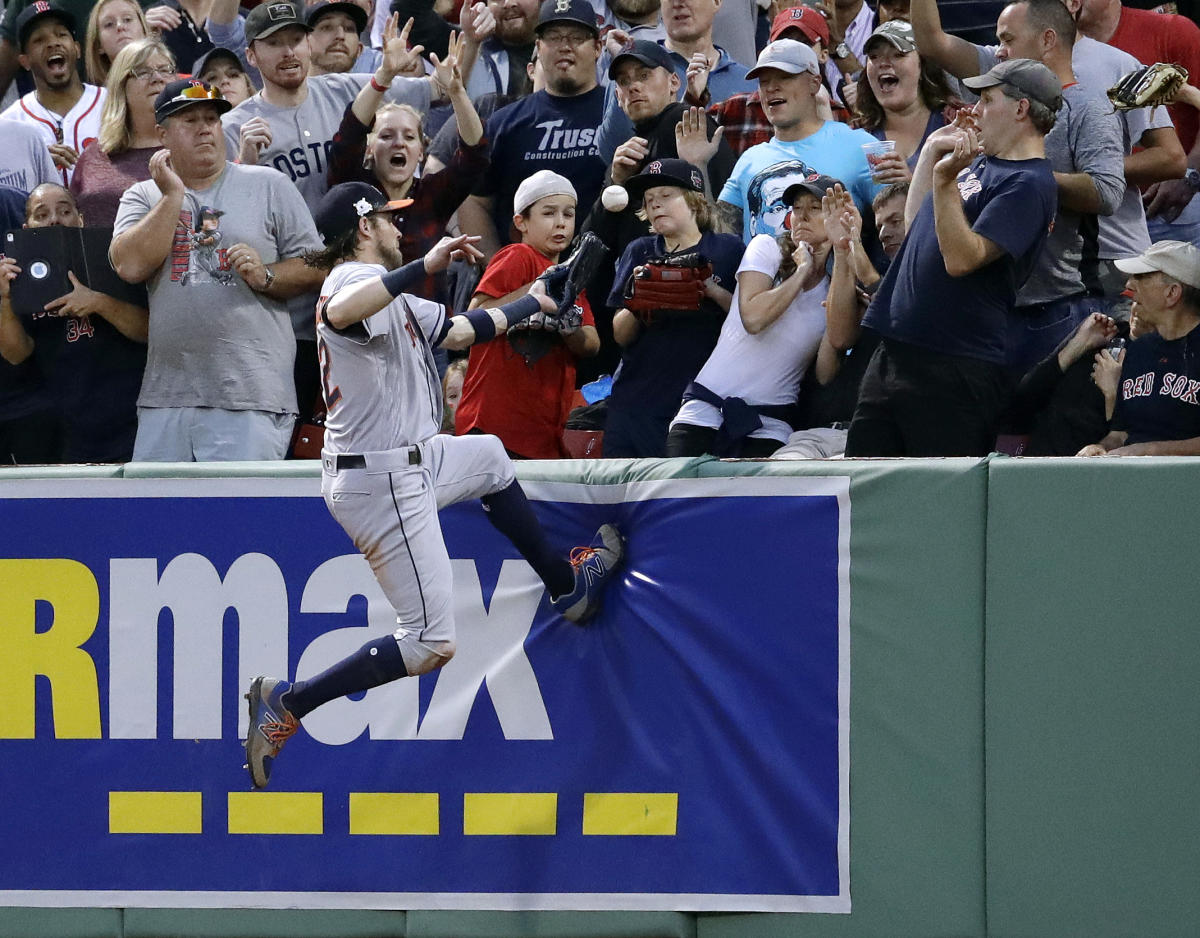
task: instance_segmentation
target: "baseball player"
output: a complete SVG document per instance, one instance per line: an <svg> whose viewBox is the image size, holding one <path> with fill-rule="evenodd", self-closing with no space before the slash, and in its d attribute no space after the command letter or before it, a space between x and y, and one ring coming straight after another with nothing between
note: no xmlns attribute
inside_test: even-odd
<svg viewBox="0 0 1200 938"><path fill-rule="evenodd" d="M388 201L376 188L360 181L331 187L318 208L315 220L328 248L307 260L315 266L331 267L317 307L318 344L327 409L322 488L327 507L366 558L398 617L395 633L368 642L360 650L310 680L294 682L257 677L248 692L250 723L245 749L253 787L267 785L274 759L305 715L329 700L444 666L455 653L451 569L437 517L439 507L479 497L491 522L512 541L549 589L552 606L570 621L582 622L598 611L601 593L623 560L624 542L614 526L602 525L591 546L574 550L570 561L553 552L515 477L514 468L499 439L490 435L455 437L439 434L443 405L431 347L458 349L489 339L536 313L556 315L561 303L547 296L563 269L552 268L530 287L529 295L499 307L452 315L440 304L404 293L405 288L446 267L453 253L480 256L468 236L442 240L427 256L403 266L391 213L408 205L408 200Z"/></svg>

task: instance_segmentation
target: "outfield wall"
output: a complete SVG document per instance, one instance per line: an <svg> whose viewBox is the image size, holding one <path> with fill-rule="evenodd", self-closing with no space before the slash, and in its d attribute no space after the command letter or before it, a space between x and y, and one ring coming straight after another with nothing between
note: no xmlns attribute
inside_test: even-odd
<svg viewBox="0 0 1200 938"><path fill-rule="evenodd" d="M737 936L1018 936L1193 935L1200 931L1195 803L1200 792L1197 675L1200 640L1195 625L1197 582L1188 549L1199 513L1189 492L1200 473L1200 461L1187 459L1037 460L992 459L854 463L578 462L522 464L519 474L534 492L577 482L606 487L679 479L754 476L783 491L800 479L849 479L849 914L639 911L301 910L144 908L0 908L0 936L50 938L105 936L459 936ZM21 518L4 486L24 479L51 480L67 489L123 474L119 469L6 473L0 484L0 527L8 533L3 558L46 556L22 551ZM670 539L669 519L659 530L664 551L735 563L744 552L736 534ZM318 481L312 465L178 468L171 477L275 476ZM729 622L730 648L753 657L756 621ZM0 774L23 758L28 742L0 738ZM772 548L786 563L804 564L789 530L780 529ZM676 591L661 597L662 606L687 608ZM57 768L64 778L81 769L67 756ZM723 849L702 858L716 869L727 861ZM653 585L642 584L641 603L655 606ZM26 849L18 838L5 837L5 853ZM697 595L704 596L711 581L697 577Z"/></svg>

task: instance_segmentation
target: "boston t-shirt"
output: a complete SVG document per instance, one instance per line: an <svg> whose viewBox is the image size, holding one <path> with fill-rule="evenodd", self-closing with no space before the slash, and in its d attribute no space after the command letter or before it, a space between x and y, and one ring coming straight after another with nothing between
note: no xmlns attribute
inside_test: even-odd
<svg viewBox="0 0 1200 938"><path fill-rule="evenodd" d="M576 189L578 212L576 227L581 230L584 216L598 198L606 168L599 156L595 143L596 130L602 117L604 93L599 86L586 93L571 97L552 96L547 91L539 91L498 110L487 121L485 135L492 143L491 161L494 171L484 176L474 193L494 199L493 217L501 243L509 243L516 191L522 181L541 169L550 170L569 179Z"/></svg>

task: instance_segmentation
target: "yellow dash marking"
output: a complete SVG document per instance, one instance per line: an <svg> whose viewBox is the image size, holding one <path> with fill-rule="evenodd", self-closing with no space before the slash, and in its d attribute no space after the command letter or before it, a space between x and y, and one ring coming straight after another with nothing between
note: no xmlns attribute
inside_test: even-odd
<svg viewBox="0 0 1200 938"><path fill-rule="evenodd" d="M230 834L323 834L323 797L321 792L247 792L228 792L228 829Z"/></svg>
<svg viewBox="0 0 1200 938"><path fill-rule="evenodd" d="M465 793L464 798L464 835L552 835L556 834L557 793Z"/></svg>
<svg viewBox="0 0 1200 938"><path fill-rule="evenodd" d="M674 836L677 832L678 793L584 793L583 835L645 836L649 835Z"/></svg>
<svg viewBox="0 0 1200 938"><path fill-rule="evenodd" d="M440 834L439 819L439 795L435 793L386 792L382 793L353 793L349 794L349 829L351 834L372 835L436 835Z"/></svg>
<svg viewBox="0 0 1200 938"><path fill-rule="evenodd" d="M109 834L202 834L202 793L198 791L109 791Z"/></svg>

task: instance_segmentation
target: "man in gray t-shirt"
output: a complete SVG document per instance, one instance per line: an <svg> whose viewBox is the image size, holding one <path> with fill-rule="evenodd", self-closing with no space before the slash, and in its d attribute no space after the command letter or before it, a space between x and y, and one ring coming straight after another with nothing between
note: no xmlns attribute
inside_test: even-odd
<svg viewBox="0 0 1200 938"><path fill-rule="evenodd" d="M1124 169L1127 188L1115 212L1097 218L1099 233L1094 269L1109 310L1118 314L1125 277L1113 267L1113 260L1141 252L1150 243L1142 201L1137 187L1176 177L1182 150L1165 107L1117 112L1125 154ZM942 31L935 0L913 0L911 10L914 29L922 56L937 63L959 79L985 73L995 64L1000 47L975 45ZM1101 93L1141 64L1125 52L1076 33L1071 52L1071 66L1081 86ZM1066 3L1068 10L1078 6L1078 0ZM1131 152L1136 145L1140 152Z"/></svg>
<svg viewBox="0 0 1200 938"><path fill-rule="evenodd" d="M424 115L431 105L431 78L394 78L411 57L406 50L407 33L389 39L382 63L374 74L329 74L310 76L309 28L302 5L276 0L252 9L245 22L248 61L261 72L262 90L222 117L228 157L245 165L260 165L278 171L297 188L312 213L328 189L328 154L347 107L369 81L388 88L387 101L411 105ZM289 305L299 364L296 373L296 385L303 416L310 417L318 391L318 379L313 312L316 294L295 297Z"/></svg>
<svg viewBox="0 0 1200 938"><path fill-rule="evenodd" d="M150 159L151 180L132 185L121 197L109 256L122 279L149 285L150 332L147 366L138 402L138 431L133 456L138 462L283 458L297 411L292 376L295 348L285 300L319 287L320 273L305 266L301 254L321 247L312 218L295 187L273 170L227 163L219 115L230 106L196 79L169 83L156 100L156 118L164 148Z"/></svg>

